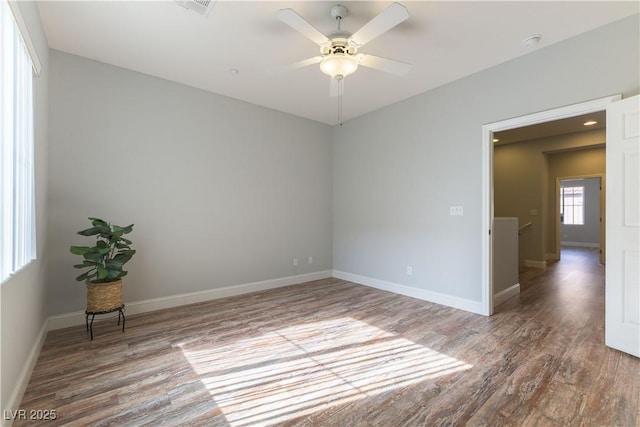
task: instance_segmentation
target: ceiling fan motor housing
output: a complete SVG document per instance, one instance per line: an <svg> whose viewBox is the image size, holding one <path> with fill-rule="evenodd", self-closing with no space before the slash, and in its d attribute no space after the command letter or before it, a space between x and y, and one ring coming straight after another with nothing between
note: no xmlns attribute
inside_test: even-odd
<svg viewBox="0 0 640 427"><path fill-rule="evenodd" d="M347 38L342 36L336 36L338 37L333 37L328 45L321 46L320 51L323 56L336 54L349 55L354 56L357 52L357 48L349 44Z"/></svg>

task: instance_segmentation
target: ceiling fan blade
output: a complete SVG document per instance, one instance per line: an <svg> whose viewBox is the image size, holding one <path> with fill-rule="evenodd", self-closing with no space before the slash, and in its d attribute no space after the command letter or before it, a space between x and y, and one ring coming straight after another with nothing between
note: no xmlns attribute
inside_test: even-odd
<svg viewBox="0 0 640 427"><path fill-rule="evenodd" d="M364 66L400 76L407 74L413 66L410 64L381 57L367 54L357 54L359 64Z"/></svg>
<svg viewBox="0 0 640 427"><path fill-rule="evenodd" d="M329 43L329 39L312 25L293 10L293 9L288 8L286 9L281 9L276 12L276 15L281 21L295 29L308 38L320 46Z"/></svg>
<svg viewBox="0 0 640 427"><path fill-rule="evenodd" d="M385 32L409 18L409 14L407 8L399 3L394 3L367 23L352 35L348 40L351 45L359 48Z"/></svg>
<svg viewBox="0 0 640 427"><path fill-rule="evenodd" d="M311 65L316 64L322 61L323 57L321 56L318 56L310 58L293 63L281 66L272 67L267 70L271 75L280 74L292 71Z"/></svg>

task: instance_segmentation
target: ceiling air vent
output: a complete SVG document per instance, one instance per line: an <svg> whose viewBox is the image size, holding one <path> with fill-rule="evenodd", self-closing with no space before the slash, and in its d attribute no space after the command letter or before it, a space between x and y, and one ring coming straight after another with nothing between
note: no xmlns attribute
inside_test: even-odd
<svg viewBox="0 0 640 427"><path fill-rule="evenodd" d="M215 2L215 0L177 0L178 5L206 16L208 16L212 9Z"/></svg>

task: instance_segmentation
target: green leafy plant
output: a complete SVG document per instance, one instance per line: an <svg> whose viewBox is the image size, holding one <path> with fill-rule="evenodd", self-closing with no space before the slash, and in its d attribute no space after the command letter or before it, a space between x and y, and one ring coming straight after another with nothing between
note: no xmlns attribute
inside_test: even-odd
<svg viewBox="0 0 640 427"><path fill-rule="evenodd" d="M70 253L83 256L83 262L72 267L80 269L89 268L75 279L89 283L107 283L116 280L128 274L123 269L124 264L128 262L136 252L131 247L132 242L123 236L131 232L134 224L124 227L111 224L99 218L89 218L93 226L77 233L83 236L96 236L96 246L70 246Z"/></svg>

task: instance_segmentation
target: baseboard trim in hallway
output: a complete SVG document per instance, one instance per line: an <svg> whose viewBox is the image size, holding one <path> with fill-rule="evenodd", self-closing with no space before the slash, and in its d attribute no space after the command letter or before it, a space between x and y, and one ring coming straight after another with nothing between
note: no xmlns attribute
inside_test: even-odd
<svg viewBox="0 0 640 427"><path fill-rule="evenodd" d="M494 295L493 303L495 307L506 301L512 297L517 296L520 292L520 284L516 283L510 287Z"/></svg>
<svg viewBox="0 0 640 427"><path fill-rule="evenodd" d="M547 264L546 261L529 260L525 260L523 264L527 267L542 269L543 270L547 268Z"/></svg>

